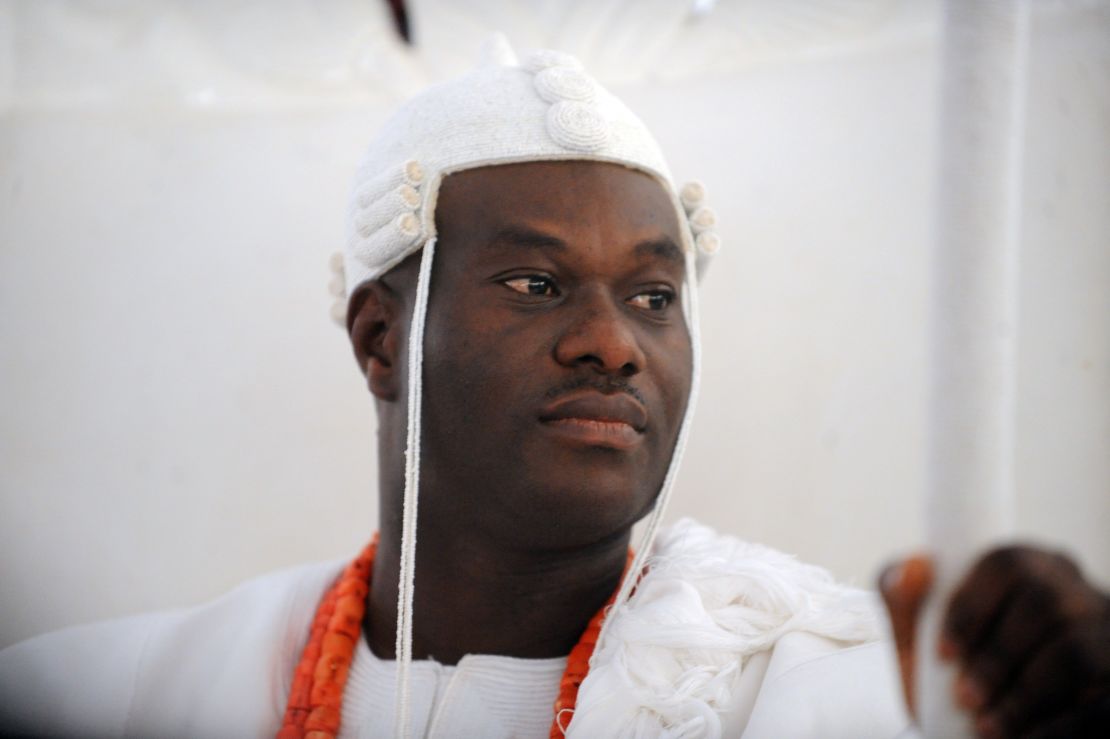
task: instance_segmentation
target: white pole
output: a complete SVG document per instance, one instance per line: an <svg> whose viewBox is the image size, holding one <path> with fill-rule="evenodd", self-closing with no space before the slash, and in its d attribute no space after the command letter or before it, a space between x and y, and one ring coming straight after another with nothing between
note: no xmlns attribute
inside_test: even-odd
<svg viewBox="0 0 1110 739"><path fill-rule="evenodd" d="M933 268L929 443L926 536L937 565L937 581L919 632L916 676L918 714L925 737L970 737L969 719L954 708L952 667L938 662L936 647L940 619L952 587L984 547L1010 532L1012 515L1012 467L1024 97L1028 35L1028 9L1025 0L944 0L937 214Z"/></svg>

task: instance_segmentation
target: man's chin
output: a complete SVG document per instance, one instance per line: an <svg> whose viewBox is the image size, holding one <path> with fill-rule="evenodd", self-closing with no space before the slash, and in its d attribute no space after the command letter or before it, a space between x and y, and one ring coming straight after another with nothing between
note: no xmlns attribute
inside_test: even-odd
<svg viewBox="0 0 1110 739"><path fill-rule="evenodd" d="M613 535L633 524L649 511L658 491L630 484L629 475L595 474L574 479L550 481L531 495L527 506L516 514L530 522L582 538L588 541Z"/></svg>

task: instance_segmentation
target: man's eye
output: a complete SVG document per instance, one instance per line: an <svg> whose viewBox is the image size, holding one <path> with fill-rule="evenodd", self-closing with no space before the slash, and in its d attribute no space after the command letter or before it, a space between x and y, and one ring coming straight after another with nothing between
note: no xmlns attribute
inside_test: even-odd
<svg viewBox="0 0 1110 739"><path fill-rule="evenodd" d="M674 294L666 290L653 290L637 294L628 300L629 303L639 308L651 311L661 311L669 307L674 300Z"/></svg>
<svg viewBox="0 0 1110 739"><path fill-rule="evenodd" d="M554 283L551 279L537 275L531 275L504 280L504 284L513 290L519 293L532 296L553 297L557 296L559 293Z"/></svg>

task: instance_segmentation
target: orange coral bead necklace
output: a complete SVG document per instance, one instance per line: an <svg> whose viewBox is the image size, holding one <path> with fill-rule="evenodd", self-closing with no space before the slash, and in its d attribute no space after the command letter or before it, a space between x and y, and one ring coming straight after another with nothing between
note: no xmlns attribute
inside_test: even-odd
<svg viewBox="0 0 1110 739"><path fill-rule="evenodd" d="M307 643L294 673L293 682L278 739L334 739L339 732L343 693L356 646L361 636L361 628L378 541L377 533L354 561L347 566L334 586L326 593L318 606ZM616 596L616 591L593 617L569 655L554 706L554 717L550 733L550 739L558 739L564 736L569 717L573 713L579 688L586 676L604 617ZM626 563L626 569L632 558L631 550Z"/></svg>

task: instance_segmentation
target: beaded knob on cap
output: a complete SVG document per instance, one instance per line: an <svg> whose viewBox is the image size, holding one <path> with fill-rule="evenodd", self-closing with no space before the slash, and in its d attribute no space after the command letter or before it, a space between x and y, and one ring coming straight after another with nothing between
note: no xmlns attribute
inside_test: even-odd
<svg viewBox="0 0 1110 739"><path fill-rule="evenodd" d="M554 141L567 149L584 152L593 152L604 148L609 140L610 130L608 122L595 107L576 101L567 100L558 102L551 106L547 116L548 131Z"/></svg>
<svg viewBox="0 0 1110 739"><path fill-rule="evenodd" d="M698 254L697 266L699 275L703 272L711 256L715 255L720 250L721 244L720 238L714 230L717 224L717 216L714 210L704 205L707 193L705 186L701 182L694 181L685 184L679 191L679 199L685 211L690 228L695 237L694 241Z"/></svg>
<svg viewBox="0 0 1110 739"><path fill-rule="evenodd" d="M328 290L334 299L329 311L332 319L341 326L345 324L347 309L347 301L344 258L342 254L337 252L332 254L329 260L329 268L332 274L328 284Z"/></svg>
<svg viewBox="0 0 1110 739"><path fill-rule="evenodd" d="M704 202L706 195L706 189L704 185L696 180L685 184L681 189L679 195L683 206L689 211L695 209Z"/></svg>
<svg viewBox="0 0 1110 739"><path fill-rule="evenodd" d="M566 67L550 67L538 73L535 78L534 84L541 98L550 103L556 103L563 100L570 100L586 103L593 103L596 98L597 83L585 73L577 69Z"/></svg>
<svg viewBox="0 0 1110 739"><path fill-rule="evenodd" d="M532 83L540 98L551 104L546 117L546 127L551 139L563 148L580 152L594 152L604 149L610 141L610 122L596 104L598 85L573 57L555 52L534 52L525 62L525 69L536 72Z"/></svg>
<svg viewBox="0 0 1110 739"><path fill-rule="evenodd" d="M697 235L695 242L700 252L709 255L714 255L719 251L721 244L720 239L717 234L711 231L706 231Z"/></svg>
<svg viewBox="0 0 1110 739"><path fill-rule="evenodd" d="M545 49L540 49L532 52L525 58L522 64L522 68L530 72L536 73L551 67L560 67L581 70L583 65L575 56L561 51Z"/></svg>

